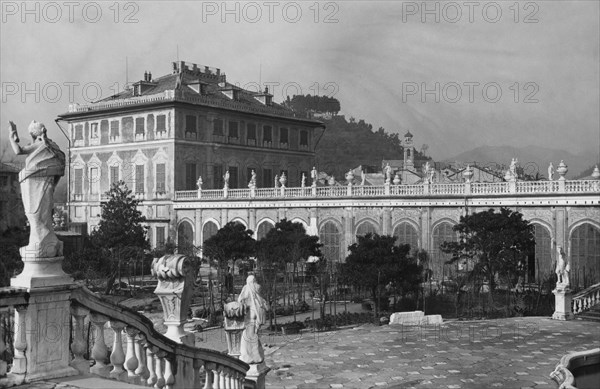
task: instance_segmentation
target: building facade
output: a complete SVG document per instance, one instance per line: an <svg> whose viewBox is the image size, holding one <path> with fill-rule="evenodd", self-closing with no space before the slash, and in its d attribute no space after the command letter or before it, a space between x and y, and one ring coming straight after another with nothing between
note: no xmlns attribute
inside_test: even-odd
<svg viewBox="0 0 600 389"><path fill-rule="evenodd" d="M141 202L149 225L150 242L152 246L161 246L169 236L175 236L176 217L173 208L174 191L198 189L198 185L204 188L223 188L226 183L231 190L246 187L254 170L258 187L272 187L276 176L285 174L290 185L299 185L302 174L308 175L314 162L315 147L324 125L318 121L296 115L293 111L273 102L267 90L259 93L241 89L228 82L220 69L182 62L173 63L173 73L154 80L149 72L128 90L93 104L69 106L69 112L59 115L59 120L67 123L71 135L69 209L71 222L88 224L88 231L99 223L101 199L112 183L123 179Z"/></svg>

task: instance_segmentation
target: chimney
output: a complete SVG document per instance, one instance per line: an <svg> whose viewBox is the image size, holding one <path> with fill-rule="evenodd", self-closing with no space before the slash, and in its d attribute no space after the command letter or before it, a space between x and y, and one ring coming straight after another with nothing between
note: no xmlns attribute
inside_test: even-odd
<svg viewBox="0 0 600 389"><path fill-rule="evenodd" d="M145 71L144 76L144 81L148 81L148 73L149 72Z"/></svg>
<svg viewBox="0 0 600 389"><path fill-rule="evenodd" d="M148 72L148 81L151 82L152 82L152 73L150 72Z"/></svg>

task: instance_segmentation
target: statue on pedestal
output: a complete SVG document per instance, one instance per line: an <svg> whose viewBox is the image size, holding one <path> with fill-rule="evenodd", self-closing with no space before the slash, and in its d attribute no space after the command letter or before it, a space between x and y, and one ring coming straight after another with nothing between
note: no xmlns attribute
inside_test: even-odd
<svg viewBox="0 0 600 389"><path fill-rule="evenodd" d="M557 289L565 289L569 287L570 283L569 278L570 266L570 262L567 257L565 260L565 253L562 247L558 245L557 250L557 263L556 267L555 272L557 276L557 286L556 284Z"/></svg>
<svg viewBox="0 0 600 389"><path fill-rule="evenodd" d="M317 171L315 167L313 167L313 169L311 171L312 186L316 186L317 182L317 179L318 175Z"/></svg>
<svg viewBox="0 0 600 389"><path fill-rule="evenodd" d="M306 177L305 173L302 173L301 182L301 186L303 189L306 185Z"/></svg>
<svg viewBox="0 0 600 389"><path fill-rule="evenodd" d="M551 161L548 168L548 180L551 181L553 180L554 169L553 164Z"/></svg>
<svg viewBox="0 0 600 389"><path fill-rule="evenodd" d="M361 166L361 184L359 185L364 186L365 184L366 178L366 174L364 170L363 170Z"/></svg>
<svg viewBox="0 0 600 389"><path fill-rule="evenodd" d="M256 188L256 186L257 178L256 173L254 169L252 169L251 173L251 177L248 186L250 188Z"/></svg>
<svg viewBox="0 0 600 389"><path fill-rule="evenodd" d="M258 334L260 328L266 321L266 312L268 308L266 301L260 295L260 285L257 283L254 274L247 277L246 285L243 288L238 298L238 302L242 304L246 307L245 322L245 327L242 336L240 347L240 359L249 364L259 364L264 361L264 350L259 339Z"/></svg>
<svg viewBox="0 0 600 389"><path fill-rule="evenodd" d="M224 188L229 188L229 182L230 174L228 169L225 173L224 177L223 175L224 181Z"/></svg>
<svg viewBox="0 0 600 389"><path fill-rule="evenodd" d="M391 175L392 169L388 162L384 168L385 182L386 184L390 184L391 182Z"/></svg>
<svg viewBox="0 0 600 389"><path fill-rule="evenodd" d="M29 125L28 129L33 141L27 146L20 146L16 125L10 120L10 141L15 154L19 155L24 154L28 155L24 168L19 174L19 180L21 188L22 199L26 216L30 226L29 244L21 249L22 257L51 258L62 255L62 242L57 238L52 225L52 212L54 204L53 197L56 186L60 179L64 175L65 165L65 155L53 141L47 137L47 131L44 124L34 121Z"/></svg>
<svg viewBox="0 0 600 389"><path fill-rule="evenodd" d="M197 183L197 186L198 190L202 190L203 181L201 176L199 176L196 185Z"/></svg>

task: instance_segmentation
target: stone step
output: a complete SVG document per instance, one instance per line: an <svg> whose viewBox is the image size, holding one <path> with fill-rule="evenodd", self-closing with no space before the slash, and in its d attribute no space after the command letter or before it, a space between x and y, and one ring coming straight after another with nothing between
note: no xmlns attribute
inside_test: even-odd
<svg viewBox="0 0 600 389"><path fill-rule="evenodd" d="M128 389L135 389L148 388L145 386L129 384L124 382L93 376L89 376L77 375L79 376L74 376L50 380L53 382L83 389L105 389L109 388Z"/></svg>

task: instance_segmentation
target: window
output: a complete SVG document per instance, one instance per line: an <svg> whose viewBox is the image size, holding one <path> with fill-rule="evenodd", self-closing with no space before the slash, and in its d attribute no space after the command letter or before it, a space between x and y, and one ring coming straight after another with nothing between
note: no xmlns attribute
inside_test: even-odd
<svg viewBox="0 0 600 389"><path fill-rule="evenodd" d="M94 167L90 168L90 193L93 194L98 194L99 192L99 171L98 167Z"/></svg>
<svg viewBox="0 0 600 389"><path fill-rule="evenodd" d="M571 265L570 282L572 286L583 288L588 287L596 283L600 282L600 229L589 223L584 223L573 230L571 237Z"/></svg>
<svg viewBox="0 0 600 389"><path fill-rule="evenodd" d="M532 282L541 281L547 278L554 270L552 267L552 240L549 231L542 225L536 223L533 224L534 228L535 246L529 254L527 258L527 282Z"/></svg>
<svg viewBox="0 0 600 389"><path fill-rule="evenodd" d="M287 128L280 128L280 144L287 144L288 142L288 136L289 132Z"/></svg>
<svg viewBox="0 0 600 389"><path fill-rule="evenodd" d="M110 122L110 138L118 138L119 136L119 121L115 120Z"/></svg>
<svg viewBox="0 0 600 389"><path fill-rule="evenodd" d="M185 184L185 190L192 190L197 189L196 183L197 181L196 167L196 163L186 163Z"/></svg>
<svg viewBox="0 0 600 389"><path fill-rule="evenodd" d="M186 115L186 121L185 138L191 138L195 139L196 138L197 130L197 120L196 116L190 115Z"/></svg>
<svg viewBox="0 0 600 389"><path fill-rule="evenodd" d="M267 188L273 186L273 181L272 170L270 169L263 169L263 187Z"/></svg>
<svg viewBox="0 0 600 389"><path fill-rule="evenodd" d="M364 236L370 233L373 234L379 233L377 228L372 222L368 221L363 221L358 227L356 233L357 236Z"/></svg>
<svg viewBox="0 0 600 389"><path fill-rule="evenodd" d="M250 139L255 140L256 138L256 124L252 123L248 123L247 126L247 139Z"/></svg>
<svg viewBox="0 0 600 389"><path fill-rule="evenodd" d="M158 163L160 164L156 164L156 191L159 193L163 193L166 191L165 186L165 173L166 169L164 163Z"/></svg>
<svg viewBox="0 0 600 389"><path fill-rule="evenodd" d="M398 225L394 230L393 234L396 238L395 245L406 244L410 244L411 250L418 249L418 235L416 230L410 223L404 222Z"/></svg>
<svg viewBox="0 0 600 389"><path fill-rule="evenodd" d="M92 139L96 139L99 137L98 130L98 123L92 123L91 126L91 133L90 138Z"/></svg>
<svg viewBox="0 0 600 389"><path fill-rule="evenodd" d="M257 240L261 240L261 239L265 238L269 231L274 228L274 225L267 221L263 221L258 227L257 232Z"/></svg>
<svg viewBox="0 0 600 389"><path fill-rule="evenodd" d="M75 181L74 189L74 193L80 196L83 192L83 169L75 169L74 172L74 183Z"/></svg>
<svg viewBox="0 0 600 389"><path fill-rule="evenodd" d="M213 168L213 188L216 189L221 189L224 187L223 174L223 167L220 165L214 165Z"/></svg>
<svg viewBox="0 0 600 389"><path fill-rule="evenodd" d="M119 181L119 167L117 166L110 166L110 182L111 186Z"/></svg>
<svg viewBox="0 0 600 389"><path fill-rule="evenodd" d="M213 135L224 135L223 128L224 127L222 119L214 119L213 124L214 128L213 129Z"/></svg>
<svg viewBox="0 0 600 389"><path fill-rule="evenodd" d="M215 222L209 221L204 224L202 232L202 236L203 242L205 242L217 233L218 229L218 226L214 223Z"/></svg>
<svg viewBox="0 0 600 389"><path fill-rule="evenodd" d="M443 222L436 226L433 231L431 257L431 265L430 267L433 272L432 276L434 279L441 280L445 278L452 277L458 264L447 265L446 263L453 255L441 251L440 246L444 241L456 241L457 237L452 228L453 226L447 222Z"/></svg>
<svg viewBox="0 0 600 389"><path fill-rule="evenodd" d="M323 256L326 260L328 264L333 264L339 262L341 254L341 234L335 223L328 221L321 228L319 232L319 236L320 240L323 245L321 249Z"/></svg>
<svg viewBox="0 0 600 389"><path fill-rule="evenodd" d="M156 247L159 248L163 248L165 244L165 227L156 227Z"/></svg>
<svg viewBox="0 0 600 389"><path fill-rule="evenodd" d="M9 181L8 179L9 177L5 175L1 175L3 176L0 176L0 186L5 187L9 185Z"/></svg>
<svg viewBox="0 0 600 389"><path fill-rule="evenodd" d="M142 135L142 137L145 133L145 127L144 118L139 117L141 118L135 118L135 134L137 139L138 135Z"/></svg>
<svg viewBox="0 0 600 389"><path fill-rule="evenodd" d="M135 170L135 193L139 193L143 194L145 192L144 183L144 165L136 165Z"/></svg>
<svg viewBox="0 0 600 389"><path fill-rule="evenodd" d="M232 138L239 138L238 126L238 122L234 121L230 121L229 124L229 137Z"/></svg>
<svg viewBox="0 0 600 389"><path fill-rule="evenodd" d="M263 129L263 142L271 142L272 140L272 130L271 126L264 126Z"/></svg>
<svg viewBox="0 0 600 389"><path fill-rule="evenodd" d="M157 115L156 120L156 132L166 132L166 115Z"/></svg>
<svg viewBox="0 0 600 389"><path fill-rule="evenodd" d="M75 126L74 141L74 145L77 146L84 146L83 127L82 125L77 125Z"/></svg>
<svg viewBox="0 0 600 389"><path fill-rule="evenodd" d="M239 184L238 179L238 168L234 166L229 166L229 176L230 174L229 181L229 188L238 188Z"/></svg>
<svg viewBox="0 0 600 389"><path fill-rule="evenodd" d="M308 146L308 131L302 130L300 133L300 145L303 146Z"/></svg>

